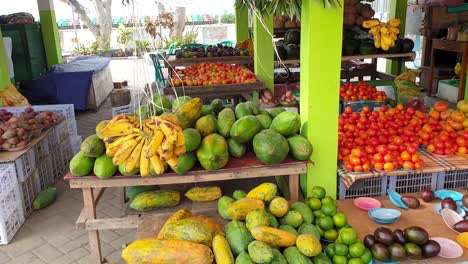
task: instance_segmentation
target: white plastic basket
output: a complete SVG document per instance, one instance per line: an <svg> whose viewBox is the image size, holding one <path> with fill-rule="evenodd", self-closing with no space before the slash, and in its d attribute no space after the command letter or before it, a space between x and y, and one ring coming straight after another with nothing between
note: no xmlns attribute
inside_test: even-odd
<svg viewBox="0 0 468 264"><path fill-rule="evenodd" d="M50 157L49 157L43 161L40 165L38 165L36 170L34 174L33 173L35 188L37 192L45 191L48 187L52 186L55 182L55 178L53 174L52 165L52 161Z"/></svg>
<svg viewBox="0 0 468 264"><path fill-rule="evenodd" d="M386 192L388 183L388 179L386 175L382 177L374 178L370 178L358 180L347 190L345 185L341 179L339 179L339 199L350 199L357 198L362 196L371 197L383 196Z"/></svg>
<svg viewBox="0 0 468 264"><path fill-rule="evenodd" d="M58 125L54 126L50 132L48 133L47 138L49 149L50 150L51 150L58 146L60 143L57 136L57 126Z"/></svg>
<svg viewBox="0 0 468 264"><path fill-rule="evenodd" d="M72 154L73 156L79 152L80 151L81 143L82 145L82 140L81 136L77 136L73 138L72 138L70 143L71 145Z"/></svg>
<svg viewBox="0 0 468 264"><path fill-rule="evenodd" d="M1 199L17 186L17 181L18 183L15 173L15 168L13 164L8 164L0 168L0 199Z"/></svg>
<svg viewBox="0 0 468 264"><path fill-rule="evenodd" d="M20 196L21 194L24 215L26 218L30 216L32 214L33 210L33 202L35 198L38 193L36 189L34 178L35 177L28 177L25 181L19 184Z"/></svg>
<svg viewBox="0 0 468 264"><path fill-rule="evenodd" d="M78 132L77 131L77 127L76 120L68 120L66 121L67 125L68 133L70 136L71 137L77 136Z"/></svg>
<svg viewBox="0 0 468 264"><path fill-rule="evenodd" d="M9 243L21 226L24 223L25 219L23 213L23 211L21 207L17 207L11 214L5 218L0 218L0 245L5 245Z"/></svg>
<svg viewBox="0 0 468 264"><path fill-rule="evenodd" d="M126 105L117 107L113 107L112 110L112 117L114 117L119 114L133 114L134 110L133 104L130 104Z"/></svg>
<svg viewBox="0 0 468 264"><path fill-rule="evenodd" d="M457 188L468 188L468 170L456 170L454 171L449 171L440 173L439 176L437 186L438 189Z"/></svg>
<svg viewBox="0 0 468 264"><path fill-rule="evenodd" d="M35 157L35 160L38 162L36 163L41 163L43 160L49 156L49 147L48 138L46 137L44 137L34 145L33 149Z"/></svg>

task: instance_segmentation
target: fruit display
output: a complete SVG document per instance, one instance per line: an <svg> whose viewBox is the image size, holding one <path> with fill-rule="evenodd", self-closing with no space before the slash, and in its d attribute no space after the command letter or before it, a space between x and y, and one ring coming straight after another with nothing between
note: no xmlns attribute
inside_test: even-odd
<svg viewBox="0 0 468 264"><path fill-rule="evenodd" d="M344 2L344 13L343 24L346 26L361 26L364 20L371 19L375 15L375 11L374 11L369 3L363 3L357 0L348 0Z"/></svg>
<svg viewBox="0 0 468 264"><path fill-rule="evenodd" d="M173 78L169 80L172 86L200 86L228 84L251 83L257 82L257 79L252 72L243 66L239 65L224 64L220 62L215 63L209 62L203 62L205 63L194 64L182 69L176 69L177 76L171 77Z"/></svg>
<svg viewBox="0 0 468 264"><path fill-rule="evenodd" d="M264 107L274 107L278 104L276 99L269 89L265 89L260 93L260 97L258 100L259 105L263 106Z"/></svg>
<svg viewBox="0 0 468 264"><path fill-rule="evenodd" d="M379 19L375 19L366 20L362 22L362 26L367 29L369 29L369 33L373 36L374 40L374 45L376 48L380 48L385 51L387 51L392 47L394 47L397 39L400 32L399 28L400 24L400 20L395 18L391 19L386 23L382 23Z"/></svg>
<svg viewBox="0 0 468 264"><path fill-rule="evenodd" d="M385 91L378 91L375 87L368 84L364 82L360 82L355 84L349 82L340 86L340 96L343 100L348 101L364 100L385 101L387 98Z"/></svg>
<svg viewBox="0 0 468 264"><path fill-rule="evenodd" d="M435 240L430 240L428 232L422 228L417 226L410 226L403 230L399 229L391 230L385 227L376 228L373 234L366 235L364 239L364 244L367 249L370 249L373 259L381 262L392 261L400 261L406 258L417 260L428 259L437 256L441 249L441 247Z"/></svg>
<svg viewBox="0 0 468 264"><path fill-rule="evenodd" d="M49 111L37 112L32 108L28 107L17 117L14 116L9 112L4 109L0 110L0 118L3 120L0 123L0 145L2 150L13 151L23 149L28 146L32 139L40 135L43 129L46 129L59 120L60 118L57 114Z"/></svg>
<svg viewBox="0 0 468 264"><path fill-rule="evenodd" d="M237 48L235 48L220 44L215 45L211 45L204 47L185 47L181 49L176 51L176 59L189 58L215 57L241 56L249 56L248 50Z"/></svg>
<svg viewBox="0 0 468 264"><path fill-rule="evenodd" d="M275 60L278 60L278 56L280 60L296 60L300 58L300 30L296 29L292 29L287 31L284 35L284 36L283 40L279 40L276 44Z"/></svg>
<svg viewBox="0 0 468 264"><path fill-rule="evenodd" d="M286 91L283 95L281 95L279 100L281 105L286 106L296 106L298 103L297 99L294 97L293 92L289 90L290 91Z"/></svg>

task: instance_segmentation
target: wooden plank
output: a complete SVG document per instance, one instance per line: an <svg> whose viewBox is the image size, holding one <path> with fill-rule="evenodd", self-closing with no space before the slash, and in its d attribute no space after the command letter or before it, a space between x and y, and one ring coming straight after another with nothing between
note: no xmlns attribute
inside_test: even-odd
<svg viewBox="0 0 468 264"><path fill-rule="evenodd" d="M102 264L102 254L101 250L99 232L95 230L90 230L88 231L90 254L90 264ZM83 188L83 193L84 209L86 210L86 214L89 222L89 220L96 219L96 207L94 201L94 194L92 188Z"/></svg>
<svg viewBox="0 0 468 264"><path fill-rule="evenodd" d="M369 59L378 58L392 59L399 58L405 58L408 60L414 60L415 56L416 56L415 52L410 52L408 53L386 54L380 54L360 55L342 56L342 61L353 60Z"/></svg>
<svg viewBox="0 0 468 264"><path fill-rule="evenodd" d="M229 84L221 85L199 86L170 87L163 88L164 94L172 95L176 93L175 92L179 95L185 94L186 95L201 96L205 94L224 95L238 95L243 93L247 93L263 89L264 87L263 82L259 81L260 82L250 83Z"/></svg>
<svg viewBox="0 0 468 264"><path fill-rule="evenodd" d="M88 220L86 223L86 229L89 230L98 230L121 229L131 229L138 228L139 224L143 221L143 217L138 215L128 215L130 216L119 218L114 218L98 219Z"/></svg>
<svg viewBox="0 0 468 264"><path fill-rule="evenodd" d="M83 208L75 224L76 226L76 228L80 228L84 229L85 228L85 224L87 220L87 213L85 208ZM93 194L95 201L96 206L102 196L106 188L96 188L94 189L93 190Z"/></svg>
<svg viewBox="0 0 468 264"><path fill-rule="evenodd" d="M289 175L289 187L291 196L289 201L293 203L299 201L300 186L299 185L299 174L293 174Z"/></svg>
<svg viewBox="0 0 468 264"><path fill-rule="evenodd" d="M243 65L252 63L252 58L249 56L237 56L215 57L209 57L187 58L183 58L177 59L175 55L170 55L167 59L167 61L164 61L166 67L173 66L171 67L187 66L199 63L208 62L219 62L227 64L239 64Z"/></svg>

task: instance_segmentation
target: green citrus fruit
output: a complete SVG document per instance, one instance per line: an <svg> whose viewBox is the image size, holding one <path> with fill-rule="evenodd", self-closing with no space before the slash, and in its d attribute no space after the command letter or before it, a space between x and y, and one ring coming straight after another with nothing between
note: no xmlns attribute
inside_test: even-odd
<svg viewBox="0 0 468 264"><path fill-rule="evenodd" d="M355 243L350 245L349 248L350 255L355 258L358 257L362 256L364 254L366 247L359 241Z"/></svg>
<svg viewBox="0 0 468 264"><path fill-rule="evenodd" d="M337 210L336 205L335 205L331 203L323 203L321 209L322 213L327 216L334 216L336 214Z"/></svg>
<svg viewBox="0 0 468 264"><path fill-rule="evenodd" d="M365 264L361 258L351 258L350 260L349 258L348 264Z"/></svg>
<svg viewBox="0 0 468 264"><path fill-rule="evenodd" d="M326 196L326 192L324 188L320 186L314 186L311 190L310 196L313 197L320 199L322 199Z"/></svg>
<svg viewBox="0 0 468 264"><path fill-rule="evenodd" d="M327 240L335 241L337 239L338 235L337 231L335 229L331 229L324 232L324 238Z"/></svg>
<svg viewBox="0 0 468 264"><path fill-rule="evenodd" d="M334 257L333 255L333 264L347 264L348 262L347 258L344 256L335 255Z"/></svg>
<svg viewBox="0 0 468 264"><path fill-rule="evenodd" d="M313 211L318 210L320 210L322 204L321 203L320 199L313 197L309 197L306 199L306 203Z"/></svg>
<svg viewBox="0 0 468 264"><path fill-rule="evenodd" d="M332 244L328 244L325 249L326 256L327 255L330 259L331 257L332 259L335 254L334 243L330 243Z"/></svg>
<svg viewBox="0 0 468 264"><path fill-rule="evenodd" d="M330 203L336 205L336 200L329 196L326 196L322 199L321 200L322 205L328 203Z"/></svg>
<svg viewBox="0 0 468 264"><path fill-rule="evenodd" d="M318 221L318 225L322 230L326 231L332 229L333 229L334 225L333 220L331 217L327 216L322 216L324 217L320 217Z"/></svg>
<svg viewBox="0 0 468 264"><path fill-rule="evenodd" d="M342 213L338 213L334 215L333 218L335 226L335 227L340 228L345 227L347 223L347 219L345 215Z"/></svg>
<svg viewBox="0 0 468 264"><path fill-rule="evenodd" d="M324 232L326 232L322 229L317 225L318 226L316 226L318 231L319 231L320 236L323 237L324 236Z"/></svg>
<svg viewBox="0 0 468 264"><path fill-rule="evenodd" d="M339 236L344 244L349 245L353 244L357 242L357 234L355 230L351 228L342 228L339 234Z"/></svg>
<svg viewBox="0 0 468 264"><path fill-rule="evenodd" d="M344 256L346 256L348 253L348 246L342 243L336 243L335 241L334 245L335 255Z"/></svg>
<svg viewBox="0 0 468 264"><path fill-rule="evenodd" d="M361 259L362 259L364 263L368 263L370 262L372 258L372 254L370 250L366 248L362 256L361 255Z"/></svg>

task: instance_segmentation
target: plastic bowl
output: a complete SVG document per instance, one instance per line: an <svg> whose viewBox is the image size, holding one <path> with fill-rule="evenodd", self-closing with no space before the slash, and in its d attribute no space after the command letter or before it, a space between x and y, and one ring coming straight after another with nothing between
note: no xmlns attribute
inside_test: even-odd
<svg viewBox="0 0 468 264"><path fill-rule="evenodd" d="M369 214L368 212L369 217L374 218L372 219L379 220L385 222L394 222L392 221L398 220L401 215L401 212L397 210L393 209L383 208L376 208L369 210Z"/></svg>
<svg viewBox="0 0 468 264"><path fill-rule="evenodd" d="M442 217L445 223L450 229L458 234L459 232L453 229L453 226L457 223L463 220L463 219L459 214L452 210L447 208L443 208L441 212Z"/></svg>
<svg viewBox="0 0 468 264"><path fill-rule="evenodd" d="M463 209L458 206L457 206L456 213L457 213L462 217L463 217L467 214L466 213ZM441 205L440 203L435 205L434 210L440 215L441 215L442 207L441 209ZM458 203L456 204L458 205Z"/></svg>
<svg viewBox="0 0 468 264"><path fill-rule="evenodd" d="M432 240L436 241L440 245L441 249L438 255L439 256L445 258L457 258L463 255L463 248L457 243L456 242L446 238L440 237L434 237L429 239Z"/></svg>
<svg viewBox="0 0 468 264"><path fill-rule="evenodd" d="M367 211L374 208L378 208L382 206L380 201L376 200L376 199L368 197L360 197L355 199L354 198L353 204L357 207L365 211Z"/></svg>
<svg viewBox="0 0 468 264"><path fill-rule="evenodd" d="M448 197L453 199L454 201L458 201L462 199L463 195L462 193L453 190L449 190L443 189L434 192L435 196L436 197L440 199L448 198Z"/></svg>

